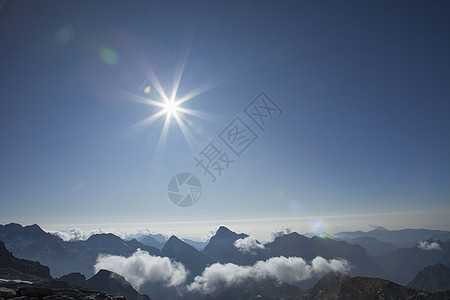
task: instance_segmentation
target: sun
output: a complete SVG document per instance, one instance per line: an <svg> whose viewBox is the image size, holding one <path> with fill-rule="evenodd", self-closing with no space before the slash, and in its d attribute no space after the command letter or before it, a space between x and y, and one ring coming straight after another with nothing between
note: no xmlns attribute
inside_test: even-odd
<svg viewBox="0 0 450 300"><path fill-rule="evenodd" d="M193 129L197 132L202 130L200 125L194 123L190 117L211 121L212 120L209 114L204 112L186 107L187 102L219 84L220 82L214 83L213 81L209 81L181 95L178 93L184 69L187 59L188 50L186 50L181 63L177 65L172 84L163 87L151 65L147 64L144 65L146 76L145 80L139 89L140 94L129 93L121 91L125 97L134 101L156 108L152 113L142 120L136 123L129 128L130 131L140 130L151 126L157 119L163 119L163 124L156 147L155 156L165 145L171 124L177 124L193 154L198 144L195 137L191 131Z"/></svg>
<svg viewBox="0 0 450 300"><path fill-rule="evenodd" d="M164 104L163 105L163 109L169 118L171 117L175 118L178 116L178 112L180 108L178 103L176 101L172 100L170 101L169 101Z"/></svg>

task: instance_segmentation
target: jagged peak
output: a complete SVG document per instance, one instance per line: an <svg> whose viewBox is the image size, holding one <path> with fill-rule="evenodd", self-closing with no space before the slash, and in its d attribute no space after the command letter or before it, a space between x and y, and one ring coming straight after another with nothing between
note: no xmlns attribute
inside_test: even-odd
<svg viewBox="0 0 450 300"><path fill-rule="evenodd" d="M31 224L33 225L29 225L22 228L27 229L28 229L32 231L39 232L45 232L40 226L36 224Z"/></svg>
<svg viewBox="0 0 450 300"><path fill-rule="evenodd" d="M296 232L292 232L290 233L284 234L276 237L275 240L289 239L298 238L309 239L309 238Z"/></svg>
<svg viewBox="0 0 450 300"><path fill-rule="evenodd" d="M95 234L89 237L86 241L96 241L102 239L109 239L122 240L121 238L117 236L112 233L101 233L99 234Z"/></svg>
<svg viewBox="0 0 450 300"><path fill-rule="evenodd" d="M220 226L216 232L216 235L215 233L214 237L219 238L225 238L234 237L239 234L232 231L226 227L224 226Z"/></svg>
<svg viewBox="0 0 450 300"><path fill-rule="evenodd" d="M374 231L390 231L384 227L380 225L376 225L370 224L372 225L368 225L374 229L370 230L373 232Z"/></svg>
<svg viewBox="0 0 450 300"><path fill-rule="evenodd" d="M4 225L4 227L11 228L22 228L24 227L20 224L16 223L11 223Z"/></svg>
<svg viewBox="0 0 450 300"><path fill-rule="evenodd" d="M122 283L123 284L129 285L131 286L132 285L128 282L126 280L122 275L116 273L105 269L101 269L93 276L88 280L88 282L92 282L105 280L109 280L113 279Z"/></svg>
<svg viewBox="0 0 450 300"><path fill-rule="evenodd" d="M178 244L179 243L185 244L185 242L184 242L176 236L174 235L172 235L167 241L165 245L176 243Z"/></svg>

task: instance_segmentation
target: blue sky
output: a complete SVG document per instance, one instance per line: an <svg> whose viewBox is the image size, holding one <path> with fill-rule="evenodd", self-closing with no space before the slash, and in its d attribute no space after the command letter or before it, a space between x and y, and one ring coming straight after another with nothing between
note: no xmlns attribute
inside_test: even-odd
<svg viewBox="0 0 450 300"><path fill-rule="evenodd" d="M450 103L450 35L449 4L445 2L376 1L288 1L281 4L265 1L211 3L207 1L129 2L114 1L76 2L40 1L21 3L8 1L0 12L0 180L1 222L37 223L49 228L85 227L146 228L201 235L220 223L257 234L275 227L288 226L301 231L310 231L314 222L323 222L325 230L366 229L371 222L391 228L418 227L449 229L450 199ZM213 184L195 164L194 157L212 140L220 144L219 134L237 115L251 126L259 137L239 158L227 151L235 162ZM205 118L186 114L183 120L191 132L190 147L174 118L170 120L166 142L157 146L164 126L164 117L137 131L134 125L160 109L137 101L144 98L161 100L153 77L149 76L152 70L168 95L185 57L185 63L177 98L204 87L209 88L179 106L202 112ZM195 205L185 208L176 207L167 197L167 183L179 172L191 172L199 178L203 187L202 197ZM283 115L270 121L264 133L242 111L260 91L264 91L283 109ZM148 84L151 92L143 91Z"/></svg>

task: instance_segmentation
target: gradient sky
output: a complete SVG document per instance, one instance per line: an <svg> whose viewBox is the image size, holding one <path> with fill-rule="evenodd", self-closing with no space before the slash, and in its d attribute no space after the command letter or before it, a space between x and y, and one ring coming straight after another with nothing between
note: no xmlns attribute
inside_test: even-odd
<svg viewBox="0 0 450 300"><path fill-rule="evenodd" d="M201 236L214 226L222 224L259 235L275 227L288 226L299 231L366 229L370 223L392 228L420 227L450 230L450 3L446 1L286 1L281 4L274 1L89 1L7 1L0 13L0 223L18 222L24 224L38 223L49 229L111 227L119 229L147 228L192 236ZM179 87L178 98L200 88L204 91L181 105L186 108L202 112L201 116L185 115L183 120L191 133L190 146L174 119L170 121L166 142L158 145L164 125L164 117L137 131L135 125L160 109L137 101L146 98L160 100L151 69L168 95L184 61L185 65ZM190 171L202 181L202 197L193 207L181 208L169 202L166 186L173 175ZM194 158L211 139L223 148L235 162L213 183L195 165ZM238 115L260 136L239 158L220 144L219 133ZM283 110L283 115L270 121L264 133L247 119L242 109L264 90ZM150 94L143 91L149 84Z"/></svg>

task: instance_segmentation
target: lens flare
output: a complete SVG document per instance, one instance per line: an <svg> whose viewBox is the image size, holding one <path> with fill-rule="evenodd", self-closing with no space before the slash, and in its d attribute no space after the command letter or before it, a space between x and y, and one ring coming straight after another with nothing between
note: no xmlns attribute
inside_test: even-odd
<svg viewBox="0 0 450 300"><path fill-rule="evenodd" d="M100 50L100 56L103 61L104 62L109 65L113 66L117 64L119 61L119 57L115 50L112 49L107 47L102 47Z"/></svg>
<svg viewBox="0 0 450 300"><path fill-rule="evenodd" d="M55 35L55 41L57 44L64 45L68 44L75 36L75 29L71 26L64 26L57 31Z"/></svg>
<svg viewBox="0 0 450 300"><path fill-rule="evenodd" d="M322 218L313 220L310 224L310 228L311 232L317 235L322 235L320 234L326 233L326 225Z"/></svg>

